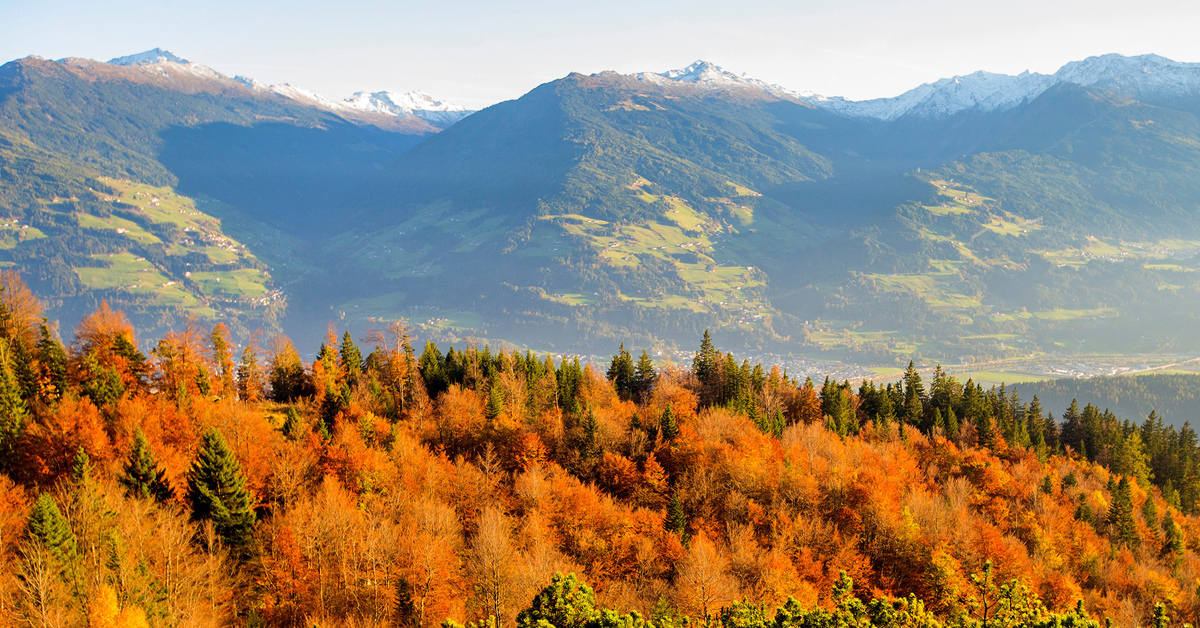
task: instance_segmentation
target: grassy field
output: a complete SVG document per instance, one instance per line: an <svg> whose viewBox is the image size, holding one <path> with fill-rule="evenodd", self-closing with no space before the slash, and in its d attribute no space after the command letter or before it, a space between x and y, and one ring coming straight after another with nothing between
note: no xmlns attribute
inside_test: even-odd
<svg viewBox="0 0 1200 628"><path fill-rule="evenodd" d="M114 192L104 200L122 203L125 207L117 206L110 215L77 212L72 214L80 228L113 233L129 240L129 248L125 251L96 257L110 265L106 267L79 266L75 269L81 281L89 288L124 293L140 302L159 307L183 309L202 317L215 317L218 302L233 308L246 299L260 300L271 295L271 277L246 247L223 232L221 220L199 210L194 199L179 195L169 188L156 187L123 180L102 179ZM205 255L210 263L223 268L173 274L169 267L178 268L186 264L166 264L159 266L148 260L146 251L156 249L169 256Z"/></svg>
<svg viewBox="0 0 1200 628"><path fill-rule="evenodd" d="M960 381L965 382L968 378L972 379L978 384L986 386L1005 384L1014 384L1047 381L1053 379L1047 376L1016 371L979 371L955 376Z"/></svg>

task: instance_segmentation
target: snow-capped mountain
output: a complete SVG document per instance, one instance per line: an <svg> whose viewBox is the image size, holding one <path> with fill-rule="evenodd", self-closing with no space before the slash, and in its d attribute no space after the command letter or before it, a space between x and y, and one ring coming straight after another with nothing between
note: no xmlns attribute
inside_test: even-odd
<svg viewBox="0 0 1200 628"><path fill-rule="evenodd" d="M188 75L213 80L232 85L238 84L253 91L285 98L307 105L330 110L342 114L376 116L391 118L413 118L438 128L445 128L474 112L448 102L438 100L423 92L415 91L404 94L389 91L373 92L359 92L342 101L327 99L311 91L286 84L269 85L249 77L237 76L232 79L206 66L194 63L159 48L110 60L109 64L131 67L168 78ZM72 63L96 63L83 60L71 59Z"/></svg>
<svg viewBox="0 0 1200 628"><path fill-rule="evenodd" d="M191 62L175 55L170 52L159 48L156 48L151 50L136 54L114 58L108 61L109 64L127 66L157 63L167 61L182 64L187 64Z"/></svg>
<svg viewBox="0 0 1200 628"><path fill-rule="evenodd" d="M813 105L847 115L892 120L908 115L930 118L943 117L966 110L994 111L1012 108L1037 96L1057 82L1052 76L1026 72L1016 76L979 71L965 76L957 76L922 85L896 97L857 101L852 101L837 97L816 97L809 100Z"/></svg>
<svg viewBox="0 0 1200 628"><path fill-rule="evenodd" d="M810 92L798 92L750 77L745 74L737 74L712 63L703 60L699 60L684 68L661 73L645 72L631 75L638 80L658 84L668 84L672 82L689 83L712 89L751 89L761 91L773 96L807 101L815 95Z"/></svg>
<svg viewBox="0 0 1200 628"><path fill-rule="evenodd" d="M698 61L684 68L660 73L646 72L632 75L639 80L661 84L673 82L689 83L713 89L756 89L775 97L801 100L814 106L849 116L893 120L903 117L939 118L970 110L982 112L1003 111L1033 99L1054 85L1065 82L1098 87L1134 96L1168 96L1200 93L1200 63L1181 63L1156 55L1127 56L1109 54L1069 63L1051 75L1027 72L1015 76L981 71L921 85L895 97L855 101L839 97L827 97L808 91L797 91L729 71L707 61Z"/></svg>
<svg viewBox="0 0 1200 628"><path fill-rule="evenodd" d="M1033 99L1054 85L1065 82L1098 87L1137 97L1150 95L1165 96L1200 93L1200 63L1181 63L1153 54L1129 57L1117 54L1107 54L1069 63L1051 75L1026 72L1016 76L984 72L949 78L922 85L896 97L857 101L851 101L836 97L828 98L818 97L810 99L811 104L847 115L891 120L906 116L938 118L969 110L988 112L1008 109Z"/></svg>
<svg viewBox="0 0 1200 628"><path fill-rule="evenodd" d="M438 126L449 126L471 113L460 106L443 101L437 100L428 94L421 91L414 91L402 94L389 91L372 92L359 92L342 102L342 106L356 110L389 115L412 115Z"/></svg>
<svg viewBox="0 0 1200 628"><path fill-rule="evenodd" d="M1060 81L1096 86L1131 95L1176 95L1200 92L1200 63L1178 62L1153 54L1130 57L1117 54L1105 54L1066 64L1053 75Z"/></svg>
<svg viewBox="0 0 1200 628"><path fill-rule="evenodd" d="M394 117L415 117L439 128L445 128L474 112L448 102L440 101L421 91L415 91L403 94L387 91L373 92L358 92L343 101L336 101L325 98L311 91L286 84L268 85L249 77L237 76L236 80L252 90L270 93L299 102L343 113L373 114Z"/></svg>

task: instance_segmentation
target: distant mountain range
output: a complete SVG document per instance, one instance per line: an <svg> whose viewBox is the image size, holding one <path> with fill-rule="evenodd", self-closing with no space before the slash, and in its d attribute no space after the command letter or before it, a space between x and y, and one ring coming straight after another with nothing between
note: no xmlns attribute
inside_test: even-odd
<svg viewBox="0 0 1200 628"><path fill-rule="evenodd" d="M112 61L23 59L0 66L0 244L0 263L22 268L55 317L71 322L103 297L128 310L149 330L166 329L185 312L235 323L241 334L260 327L310 334L333 321L356 331L401 315L425 338L452 340L476 336L562 350L609 351L620 340L670 353L709 327L724 346L890 364L916 355L952 361L1044 353L1200 351L1200 262L1200 66L1155 57L1099 56L1065 66L1053 75L977 73L924 85L894 98L855 102L782 88L702 62L664 73L568 75L517 98L473 113L421 93L363 92L337 102L301 89L229 76L158 49Z"/></svg>
<svg viewBox="0 0 1200 628"><path fill-rule="evenodd" d="M1131 57L1109 54L1069 63L1051 75L1026 72L1016 76L980 71L964 76L955 76L919 86L896 97L854 101L835 96L828 97L809 92L799 92L731 72L706 61L698 61L683 69L659 73L641 73L633 75L639 80L659 83L669 81L689 83L713 89L756 89L773 96L796 99L818 107L846 115L891 121L906 116L942 118L966 111L984 113L1007 110L1030 101L1054 85L1065 83L1096 87L1137 98L1175 97L1200 93L1200 63L1181 63L1153 54Z"/></svg>
<svg viewBox="0 0 1200 628"><path fill-rule="evenodd" d="M272 94L304 104L354 116L377 116L401 118L417 118L438 128L444 128L473 112L448 102L440 101L421 91L415 91L403 94L387 91L373 92L358 92L342 101L329 100L310 91L287 84L268 85L249 77L235 76L233 80L254 91ZM163 74L177 73L189 73L202 77L223 80L229 78L207 67L196 64L159 48L148 51L112 59L108 63L112 65L133 67L147 72Z"/></svg>

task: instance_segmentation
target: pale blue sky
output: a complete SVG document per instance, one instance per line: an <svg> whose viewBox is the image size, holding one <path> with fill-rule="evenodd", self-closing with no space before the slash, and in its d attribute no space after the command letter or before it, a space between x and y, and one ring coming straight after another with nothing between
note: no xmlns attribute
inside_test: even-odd
<svg viewBox="0 0 1200 628"><path fill-rule="evenodd" d="M425 1L343 0L338 2L222 0L0 0L0 62L25 56L109 58L159 46L230 75L243 74L271 83L290 83L338 99L360 90L421 90L473 108L516 97L539 84L575 71L589 73L610 69L624 72L680 68L699 58L790 88L859 99L897 94L924 82L981 69L1014 74L1024 70L1052 72L1065 62L1108 52L1135 54L1154 52L1181 61L1200 61L1200 1L1012 0L1000 3L963 0L725 0L572 2L568 0L524 0L509 2L462 0Z"/></svg>

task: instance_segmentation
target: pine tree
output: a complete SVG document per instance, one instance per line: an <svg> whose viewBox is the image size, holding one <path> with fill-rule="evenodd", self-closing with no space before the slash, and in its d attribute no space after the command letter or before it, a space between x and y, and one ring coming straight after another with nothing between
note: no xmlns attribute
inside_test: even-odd
<svg viewBox="0 0 1200 628"><path fill-rule="evenodd" d="M635 368L635 386L636 400L640 402L644 402L652 391L657 380L657 373L653 361L645 350L643 350Z"/></svg>
<svg viewBox="0 0 1200 628"><path fill-rule="evenodd" d="M979 418L976 428L977 432L977 441L979 446L990 448L995 445L995 430L993 425L991 416L987 414L982 414Z"/></svg>
<svg viewBox="0 0 1200 628"><path fill-rule="evenodd" d="M297 441L302 434L302 424L298 413L294 407L288 406L286 413L286 417L281 429L283 435L290 441Z"/></svg>
<svg viewBox="0 0 1200 628"><path fill-rule="evenodd" d="M881 390L878 396L878 409L875 416L875 420L877 428L887 430L895 421L895 414L892 396L888 390Z"/></svg>
<svg viewBox="0 0 1200 628"><path fill-rule="evenodd" d="M708 386L717 366L717 361L719 357L711 341L709 332L706 328L704 334L699 352L695 355L693 362L693 373L701 384Z"/></svg>
<svg viewBox="0 0 1200 628"><path fill-rule="evenodd" d="M1171 509L1168 508L1162 522L1162 526L1165 540L1162 550L1163 554L1174 557L1179 557L1183 555L1185 547L1184 536L1181 528L1174 520Z"/></svg>
<svg viewBox="0 0 1200 628"><path fill-rule="evenodd" d="M501 416L504 410L504 398L498 382L494 377L488 388L488 394L486 406L486 416L489 421L494 421Z"/></svg>
<svg viewBox="0 0 1200 628"><path fill-rule="evenodd" d="M624 400L630 399L634 391L636 374L636 369L631 356L622 342L618 352L613 357L606 375L609 380L613 385L620 397Z"/></svg>
<svg viewBox="0 0 1200 628"><path fill-rule="evenodd" d="M948 407L945 417L946 433L947 438L957 438L959 431L959 422L954 410L953 407Z"/></svg>
<svg viewBox="0 0 1200 628"><path fill-rule="evenodd" d="M118 481L132 497L144 499L152 499L163 504L170 502L174 497L174 492L166 476L165 470L159 467L154 455L144 434L140 428L135 431L133 445Z"/></svg>
<svg viewBox="0 0 1200 628"><path fill-rule="evenodd" d="M76 553L76 542L70 526L53 498L47 493L41 493L35 503L28 519L26 529L27 538L43 547L59 562L60 568L65 569Z"/></svg>
<svg viewBox="0 0 1200 628"><path fill-rule="evenodd" d="M587 415L583 425L583 439L580 451L580 458L587 459L598 456L600 452L599 450L598 437L599 426L593 410L590 406Z"/></svg>
<svg viewBox="0 0 1200 628"><path fill-rule="evenodd" d="M187 499L191 507L193 520L212 520L218 535L235 554L242 558L249 556L256 516L240 465L228 447L224 438L216 429L211 429L203 436L200 450L190 469L188 477Z"/></svg>
<svg viewBox="0 0 1200 628"><path fill-rule="evenodd" d="M1112 501L1105 521L1110 527L1112 535L1117 543L1135 549L1139 540L1136 525L1134 518L1130 484L1127 476L1122 476L1112 495Z"/></svg>
<svg viewBox="0 0 1200 628"><path fill-rule="evenodd" d="M667 407L664 411L660 423L660 429L662 436L666 441L671 442L676 439L681 432L674 414L672 404L668 403Z"/></svg>
<svg viewBox="0 0 1200 628"><path fill-rule="evenodd" d="M356 387L362 368L362 356L361 351L354 342L349 332L345 331L343 336L339 350L339 366L344 376L344 380L347 386L352 390Z"/></svg>
<svg viewBox="0 0 1200 628"><path fill-rule="evenodd" d="M684 534L687 524L687 520L677 493L673 492L670 500L666 517L664 523L666 530L680 535Z"/></svg>

